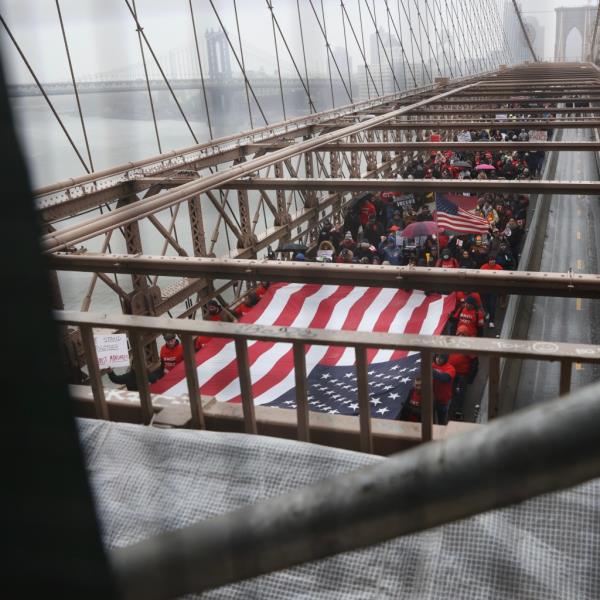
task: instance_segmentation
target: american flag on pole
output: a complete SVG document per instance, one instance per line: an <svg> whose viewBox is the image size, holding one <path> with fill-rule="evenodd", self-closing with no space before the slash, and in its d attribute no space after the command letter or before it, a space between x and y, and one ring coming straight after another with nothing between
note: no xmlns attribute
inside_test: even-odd
<svg viewBox="0 0 600 600"><path fill-rule="evenodd" d="M241 318L240 322L291 327L421 334L430 335L440 334L455 304L454 294L446 296L398 289L291 283L272 284L257 306ZM310 409L343 414L357 414L357 390L354 349L306 344L305 351ZM294 408L295 388L292 344L249 340L248 349L254 404ZM418 371L418 355L403 351L368 349L367 356L369 367L369 384L373 416L392 418L396 417ZM214 338L195 355L201 394L228 402L242 402L234 342L228 339ZM187 394L184 365L181 363L151 387L152 392L170 395Z"/></svg>
<svg viewBox="0 0 600 600"><path fill-rule="evenodd" d="M487 233L489 230L489 222L485 219L461 207L447 195L440 193L436 193L436 208L435 219L439 226L449 233L459 235L473 233Z"/></svg>

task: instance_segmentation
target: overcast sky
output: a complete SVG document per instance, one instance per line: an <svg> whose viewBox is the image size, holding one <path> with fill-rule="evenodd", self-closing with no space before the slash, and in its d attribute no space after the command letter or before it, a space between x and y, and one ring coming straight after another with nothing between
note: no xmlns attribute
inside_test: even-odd
<svg viewBox="0 0 600 600"><path fill-rule="evenodd" d="M124 0L60 0L77 78L140 63L140 53L133 19ZM0 11L41 79L45 81L69 80L69 74L57 16L55 0L0 0ZM137 7L144 30L157 54L164 55L175 48L193 47L194 41L187 0L137 0ZM236 0L247 69L263 68L272 75L276 66L270 17L264 0ZM534 17L545 28L544 54L550 58L554 52L554 9L559 6L578 6L590 4L592 0L520 0L524 15ZM322 35L308 0L300 0L306 49L309 60L309 70L324 74L326 66L326 52ZM298 62L302 59L296 0L273 0L276 16ZM0 43L11 81L32 81L4 31L0 30ZM201 53L205 55L204 34L208 28L220 29L208 0L193 0L197 29L201 45ZM323 0L329 36L333 45L344 46L344 41L339 0ZM232 0L212 0L237 47L238 42ZM348 43L355 67L362 61L351 32L347 30ZM346 5L352 21L358 27L357 1L347 0ZM280 58L284 69L291 73L292 65L280 43ZM374 30L362 2L367 48L368 32ZM385 2L376 0L379 23L385 20ZM417 22L414 6L424 7L422 0L413 5L412 23ZM476 9L482 5L474 0L467 0L467 5ZM320 12L320 0L313 0L314 7ZM497 36L489 35L489 43L493 43ZM392 0L388 4L395 7L397 3ZM493 0L501 5L506 0Z"/></svg>

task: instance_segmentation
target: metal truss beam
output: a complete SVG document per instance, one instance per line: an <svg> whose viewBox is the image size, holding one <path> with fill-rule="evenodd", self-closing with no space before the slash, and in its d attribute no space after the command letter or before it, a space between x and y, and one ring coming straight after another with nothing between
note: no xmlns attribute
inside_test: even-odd
<svg viewBox="0 0 600 600"><path fill-rule="evenodd" d="M340 142L321 146L320 150L328 152L353 151L410 151L414 150L467 149L475 151L488 150L524 150L533 151L538 150L551 151L600 151L600 142L580 142L576 141L560 142L459 142L441 141L439 142L368 142L352 143ZM288 147L290 144L267 143L247 146L248 152L255 152L260 149L273 150ZM156 177L153 181L168 181Z"/></svg>
<svg viewBox="0 0 600 600"><path fill-rule="evenodd" d="M557 120L553 119L541 120L525 120L515 121L511 120L499 121L482 120L478 121L473 120L469 121L421 120L404 121L400 122L396 121L369 127L373 129L402 130L423 130L427 129L434 130L442 129L449 130L505 129L523 128L529 130L535 129L576 128L600 128L600 120L577 120L573 119L567 120ZM346 122L336 122L323 123L319 128L326 129L336 129L349 124ZM572 112L577 112L574 108Z"/></svg>
<svg viewBox="0 0 600 600"><path fill-rule="evenodd" d="M500 180L404 179L332 179L328 178L312 179L280 179L255 177L242 179L220 185L222 189L249 189L264 190L281 189L292 190L296 189L344 191L380 191L463 192L477 192L498 191L509 193L529 193L542 192L552 194L578 194L591 195L600 193L600 181L564 181L542 180Z"/></svg>
<svg viewBox="0 0 600 600"><path fill-rule="evenodd" d="M600 294L600 275L515 271L485 271L474 269L451 269L348 264L331 264L303 262L177 257L86 254L78 255L56 253L48 257L50 268L57 270L138 274L139 273L196 278L211 278L256 281L275 281L401 288L443 292L462 290L476 290L486 292L505 292L509 290L511 294L588 298L597 298Z"/></svg>
<svg viewBox="0 0 600 600"><path fill-rule="evenodd" d="M176 189L146 201L140 206L127 207L113 211L109 214L89 219L81 223L47 235L42 238L42 249L49 251L62 249L74 243L78 243L150 215L189 199L195 195L216 188L225 183L239 178L296 155L318 149L323 144L333 142L353 134L379 125L383 125L394 118L407 113L411 108L415 108L454 94L460 91L478 85L475 83L453 89L420 101L413 105L392 111L385 115L374 117L362 122L304 141L262 157L252 159L227 170L210 175L183 185Z"/></svg>

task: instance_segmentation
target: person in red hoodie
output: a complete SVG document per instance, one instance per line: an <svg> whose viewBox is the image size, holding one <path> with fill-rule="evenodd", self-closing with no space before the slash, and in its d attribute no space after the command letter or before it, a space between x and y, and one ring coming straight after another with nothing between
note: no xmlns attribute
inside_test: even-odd
<svg viewBox="0 0 600 600"><path fill-rule="evenodd" d="M484 324L484 313L478 305L476 298L472 295L468 295L465 299L464 303L460 304L451 317L452 321L456 323L456 330L462 327L468 332L464 335L475 337L481 335Z"/></svg>
<svg viewBox="0 0 600 600"><path fill-rule="evenodd" d="M161 365L165 374L172 370L175 366L183 360L183 347L179 341L173 333L165 333L164 336L165 342L160 351L160 355Z"/></svg>
<svg viewBox="0 0 600 600"><path fill-rule="evenodd" d="M455 368L448 361L448 355L444 354L435 354L432 366L434 406L437 418L438 425L447 425L449 406L452 399L454 381L456 374Z"/></svg>

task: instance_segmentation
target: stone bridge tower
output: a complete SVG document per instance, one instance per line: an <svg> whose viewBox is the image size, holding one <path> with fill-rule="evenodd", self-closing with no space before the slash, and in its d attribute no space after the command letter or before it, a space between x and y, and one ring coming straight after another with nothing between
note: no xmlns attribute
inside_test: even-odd
<svg viewBox="0 0 600 600"><path fill-rule="evenodd" d="M555 58L560 61L569 60L586 60L589 53L589 48L597 11L597 6L582 6L578 7L562 7L555 9L556 15ZM577 30L581 35L581 54L578 56L566 56L566 44L568 36L573 29Z"/></svg>

